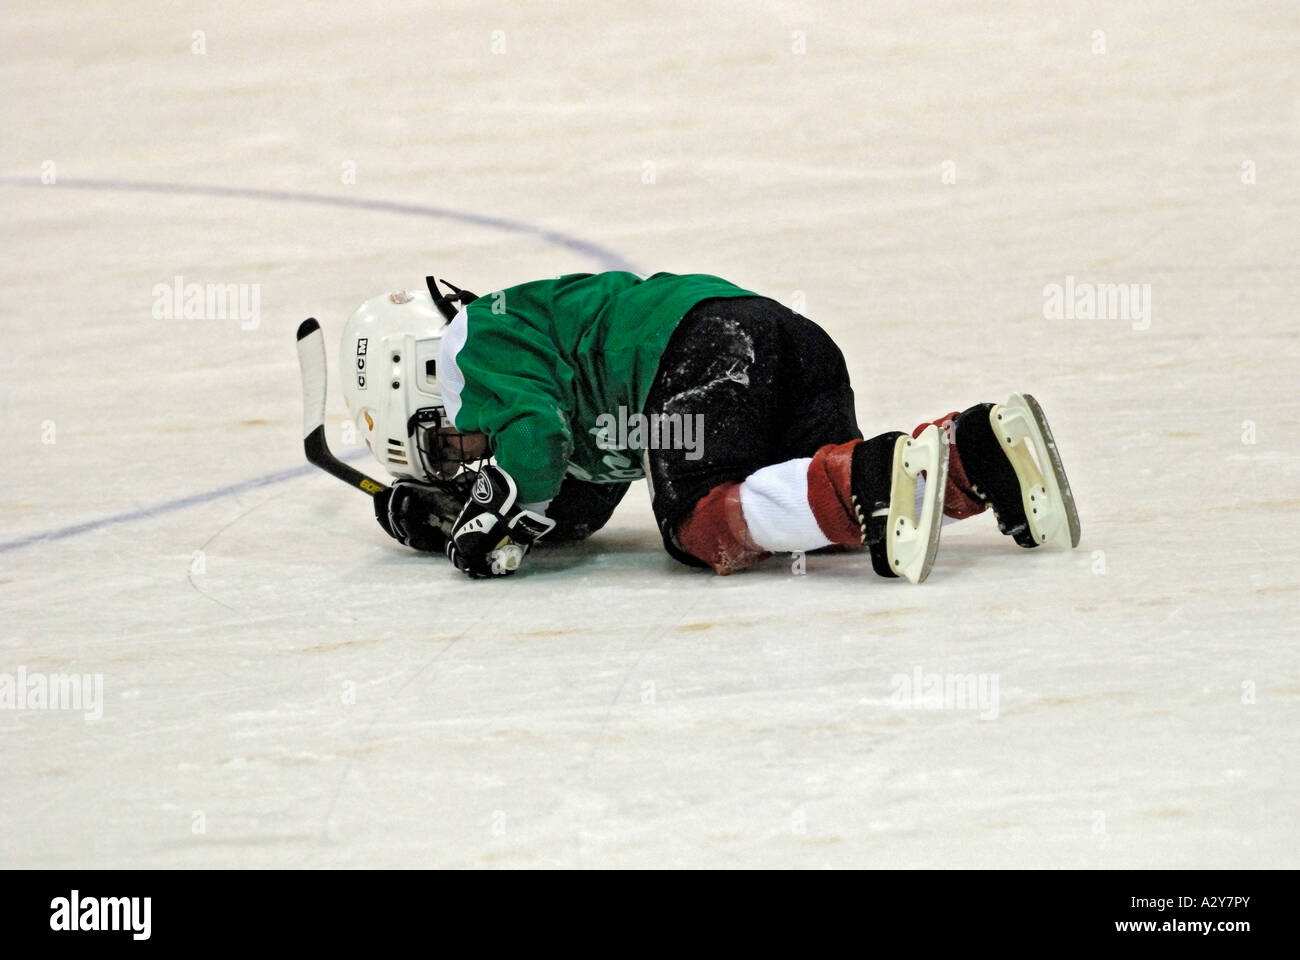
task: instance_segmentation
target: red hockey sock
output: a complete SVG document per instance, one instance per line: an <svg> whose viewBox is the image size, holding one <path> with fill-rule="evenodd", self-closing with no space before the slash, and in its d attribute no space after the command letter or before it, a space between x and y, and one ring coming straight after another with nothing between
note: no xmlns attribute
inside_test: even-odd
<svg viewBox="0 0 1300 960"><path fill-rule="evenodd" d="M816 451L809 466L807 476L808 498L814 517L825 536L836 545L861 545L863 536L851 500L851 479L853 450L862 441L854 440L841 444L823 446Z"/></svg>
<svg viewBox="0 0 1300 960"><path fill-rule="evenodd" d="M947 476L943 512L945 516L955 519L963 519L982 513L988 506L976 496L966 474L955 442L950 442ZM915 438L932 423L947 433L950 441L954 440L952 423L959 415L959 411L953 411L933 421L919 424L911 434Z"/></svg>
<svg viewBox="0 0 1300 960"><path fill-rule="evenodd" d="M752 541L742 510L739 493L740 483L731 482L717 486L698 502L676 531L678 544L687 552L710 565L718 574L725 575L751 566L770 555Z"/></svg>

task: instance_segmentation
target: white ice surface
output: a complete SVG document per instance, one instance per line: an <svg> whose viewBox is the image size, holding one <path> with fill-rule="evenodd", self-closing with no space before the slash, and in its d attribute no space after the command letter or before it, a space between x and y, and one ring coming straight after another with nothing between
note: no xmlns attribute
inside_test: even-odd
<svg viewBox="0 0 1300 960"><path fill-rule="evenodd" d="M1 186L0 672L103 674L104 718L89 725L78 713L0 710L0 866L1064 865L1098 867L1297 866L1299 509L1299 11L1293 3L885 3L625 4L387 3L382 6L56 3L12 5L3 20ZM361 496L316 471L254 486L302 463L293 329L308 314L322 319L332 351L344 317L362 299L438 271L474 290L620 262L643 270L710 271L802 308L844 346L867 433L899 428L1020 389L1037 394L1050 415L1081 506L1084 542L1075 553L1016 550L985 517L946 528L934 575L921 587L875 579L864 556L811 557L802 577L782 561L727 579L685 569L661 553L642 485L591 542L537 556L510 581L473 583L386 540ZM1043 320L1043 286L1078 281L1152 284L1153 322ZM261 322L153 319L153 285L186 281L260 284ZM891 678L916 670L997 676L999 712L899 710ZM439 207L534 228L284 200L87 188L90 180L202 184ZM342 407L334 378L330 438L341 448ZM134 518L55 538L29 539L127 514Z"/></svg>

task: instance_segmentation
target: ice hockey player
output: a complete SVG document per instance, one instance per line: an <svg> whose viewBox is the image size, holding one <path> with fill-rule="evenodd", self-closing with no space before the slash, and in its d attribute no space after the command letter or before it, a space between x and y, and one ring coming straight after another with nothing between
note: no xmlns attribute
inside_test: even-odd
<svg viewBox="0 0 1300 960"><path fill-rule="evenodd" d="M826 331L781 304L713 276L606 272L528 282L479 297L429 276L427 290L378 295L358 308L345 325L340 360L348 409L374 455L397 481L374 500L378 522L388 534L409 547L443 554L471 578L511 574L534 543L585 539L605 524L634 479L648 478L653 510L666 551L681 562L727 574L752 566L773 553L867 546L877 574L923 580L934 559L942 517L961 519L993 509L1000 530L1022 547L1079 543L1078 518L1050 431L1034 398L1015 394L1006 405L978 404L918 426L911 436L894 431L862 439L844 357Z"/></svg>

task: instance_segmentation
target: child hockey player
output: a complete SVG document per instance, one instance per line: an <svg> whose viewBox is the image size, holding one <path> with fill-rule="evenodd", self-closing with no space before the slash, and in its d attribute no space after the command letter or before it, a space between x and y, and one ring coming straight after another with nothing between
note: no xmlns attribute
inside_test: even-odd
<svg viewBox="0 0 1300 960"><path fill-rule="evenodd" d="M471 578L509 575L535 542L584 539L605 524L633 480L648 478L653 511L667 552L684 563L728 574L751 566L772 553L867 545L877 574L923 580L934 558L942 516L957 520L993 509L1000 530L1025 548L1051 541L1073 548L1079 541L1079 522L1049 427L1033 397L1015 394L1006 405L982 403L918 426L911 436L894 431L862 439L843 355L823 329L779 303L709 275L575 274L521 284L480 297L427 277L428 291L393 293L364 302L345 325L340 356L348 409L375 457L398 480L373 498L379 523L390 536L415 549L442 553Z"/></svg>

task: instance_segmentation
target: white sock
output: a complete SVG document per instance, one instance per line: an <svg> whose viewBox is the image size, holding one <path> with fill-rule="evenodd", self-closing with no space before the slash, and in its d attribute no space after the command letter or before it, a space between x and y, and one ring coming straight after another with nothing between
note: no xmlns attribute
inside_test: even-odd
<svg viewBox="0 0 1300 960"><path fill-rule="evenodd" d="M750 537L754 543L766 551L775 552L815 550L832 544L818 524L808 500L807 474L811 458L801 458L765 467L748 476L739 486L740 502Z"/></svg>

